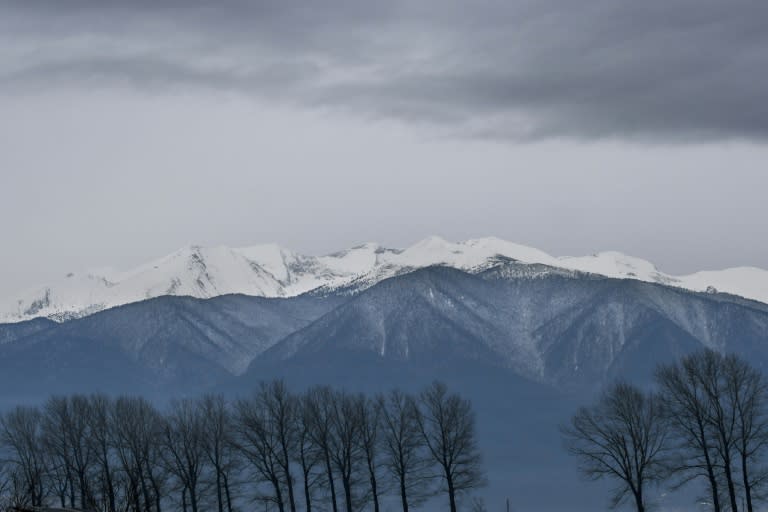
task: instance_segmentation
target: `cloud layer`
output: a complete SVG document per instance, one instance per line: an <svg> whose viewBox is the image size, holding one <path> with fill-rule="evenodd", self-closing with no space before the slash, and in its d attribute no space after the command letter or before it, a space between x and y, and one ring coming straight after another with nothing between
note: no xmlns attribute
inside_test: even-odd
<svg viewBox="0 0 768 512"><path fill-rule="evenodd" d="M50 88L130 87L149 92L201 90L234 93L313 108L337 110L363 116L434 125L448 132L469 136L522 140L543 138L620 139L674 142L739 139L764 140L768 135L768 4L764 1L672 0L627 1L623 0L547 0L407 1L327 0L322 2L221 0L215 3L199 1L9 0L0 9L0 95Z"/></svg>

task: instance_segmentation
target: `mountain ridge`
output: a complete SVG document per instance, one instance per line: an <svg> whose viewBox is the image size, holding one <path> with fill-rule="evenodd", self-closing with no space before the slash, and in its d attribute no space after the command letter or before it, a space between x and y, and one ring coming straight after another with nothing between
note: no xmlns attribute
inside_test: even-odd
<svg viewBox="0 0 768 512"><path fill-rule="evenodd" d="M701 348L740 353L768 368L768 305L727 294L695 292L660 284L613 278L496 258L489 269L471 272L444 266L429 266L388 278L358 292L341 291L272 298L228 295L205 299L165 296L119 306L61 324L44 319L0 325L0 388L45 389L45 383L71 384L73 389L102 384L85 373L85 363L99 367L98 357L105 357L110 370L97 378L124 380L124 385L161 393L210 389L223 381L253 382L282 368L304 368L309 378L318 366L343 373L362 364L383 369L395 365L432 371L448 365L471 364L561 389L588 389L625 374L636 374L641 381L655 364Z"/></svg>
<svg viewBox="0 0 768 512"><path fill-rule="evenodd" d="M753 267L739 267L716 271L704 271L682 276L674 276L660 272L651 262L613 251L578 257L555 257L537 249L490 237L454 243L433 235L405 249L389 249L375 243L368 243L322 256L305 256L272 243L244 248L188 246L164 257L124 272L104 271L70 274L56 283L23 293L0 308L0 323L19 322L36 318L47 318L60 321L83 317L113 307L163 296L188 296L198 298L209 298L233 294L240 294L258 297L293 297L309 292L321 293L346 289L351 293L365 289L390 277L435 265L441 265L475 273L491 268L500 257L535 267L544 267L546 272L564 271L586 273L621 279L633 279L698 291L723 292L768 304L768 271Z"/></svg>
<svg viewBox="0 0 768 512"><path fill-rule="evenodd" d="M628 371L648 377L654 364L699 348L750 353L758 359L768 361L765 344L768 327L768 305L728 295L689 291L664 285L584 274L550 273L519 275L528 266L508 261L476 274L445 267L428 267L378 283L301 328L256 357L246 373L259 372L264 366L277 367L297 359L311 364L342 358L332 367L347 368L346 358L364 354L377 360L434 364L441 360L470 361L504 369L530 380L561 386L591 387Z"/></svg>

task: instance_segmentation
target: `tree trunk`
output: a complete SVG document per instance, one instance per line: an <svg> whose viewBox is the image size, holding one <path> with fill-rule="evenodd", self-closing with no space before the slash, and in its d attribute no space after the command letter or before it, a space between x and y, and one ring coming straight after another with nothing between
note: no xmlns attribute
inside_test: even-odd
<svg viewBox="0 0 768 512"><path fill-rule="evenodd" d="M285 463L284 467L283 467L286 479L286 483L288 490L289 503L291 512L296 512L296 504L295 500L293 482L292 475L290 469L289 455L285 446L285 441L283 441L283 456Z"/></svg>
<svg viewBox="0 0 768 512"><path fill-rule="evenodd" d="M636 504L636 508L637 512L645 512L645 509L643 501L642 491L638 489L634 494Z"/></svg>
<svg viewBox="0 0 768 512"><path fill-rule="evenodd" d="M345 495L345 499L346 509L347 512L353 512L352 496L351 489L351 475L342 478Z"/></svg>
<svg viewBox="0 0 768 512"><path fill-rule="evenodd" d="M712 497L713 505L713 512L721 512L721 507L719 499L719 495L717 481L713 469L709 463L707 463L708 478L709 480Z"/></svg>
<svg viewBox="0 0 768 512"><path fill-rule="evenodd" d="M732 473L730 457L726 454L723 459L724 471L728 488L729 495L731 507L731 512L738 512L738 508L736 494L735 486Z"/></svg>
<svg viewBox="0 0 768 512"><path fill-rule="evenodd" d="M116 503L114 485L110 471L107 466L105 469L105 479L107 484L108 506L108 512L115 512L116 507Z"/></svg>
<svg viewBox="0 0 768 512"><path fill-rule="evenodd" d="M304 476L303 481L303 485L305 501L305 506L306 512L312 512L311 500L311 496L309 484L309 472L304 466L304 462L302 462L303 466L303 474Z"/></svg>
<svg viewBox="0 0 768 512"><path fill-rule="evenodd" d="M409 510L408 502L407 497L407 492L405 482L405 477L404 472L401 471L400 478L399 477L400 485L400 492L403 512L408 512Z"/></svg>
<svg viewBox="0 0 768 512"><path fill-rule="evenodd" d="M196 490L196 486L190 488L190 501L192 512L198 512L197 494Z"/></svg>
<svg viewBox="0 0 768 512"><path fill-rule="evenodd" d="M288 491L289 499L289 503L291 512L296 512L296 504L295 500L293 484L293 480L289 469L287 468L285 469Z"/></svg>
<svg viewBox="0 0 768 512"><path fill-rule="evenodd" d="M709 479L710 488L712 496L713 508L713 512L721 512L721 506L719 496L719 491L717 481L712 462L710 457L708 445L706 441L706 436L704 432L703 426L699 423L699 435L702 441L702 448L705 459L708 481Z"/></svg>
<svg viewBox="0 0 768 512"><path fill-rule="evenodd" d="M227 504L227 508L228 512L233 512L232 500L230 490L229 480L226 472L223 476L224 484L224 488Z"/></svg>
<svg viewBox="0 0 768 512"><path fill-rule="evenodd" d="M336 495L332 469L330 460L326 452L326 468L329 487L331 492L332 508L333 512L338 512L337 498Z"/></svg>
<svg viewBox="0 0 768 512"><path fill-rule="evenodd" d="M140 499L138 485L135 475L130 475L129 477L130 481L132 497L134 505L134 512L140 512L141 508L140 503Z"/></svg>
<svg viewBox="0 0 768 512"><path fill-rule="evenodd" d="M144 478L142 474L140 473L139 477L142 489L144 500L144 507L147 512L151 512L151 502L149 494L149 490L147 486Z"/></svg>
<svg viewBox="0 0 768 512"><path fill-rule="evenodd" d="M217 466L216 471L216 484L217 500L218 512L224 512L223 498L222 491L222 486L221 471Z"/></svg>
<svg viewBox="0 0 768 512"><path fill-rule="evenodd" d="M158 485L154 477L152 477L151 480L152 485L155 496L155 506L156 512L161 512L161 504L162 498L160 490Z"/></svg>
<svg viewBox="0 0 768 512"><path fill-rule="evenodd" d="M457 512L457 507L456 503L455 490L453 480L450 474L448 472L447 477L447 482L449 498L450 506L450 512Z"/></svg>
<svg viewBox="0 0 768 512"><path fill-rule="evenodd" d="M275 495L279 511L280 512L285 512L285 508L279 481L275 479L273 479L272 483L275 491Z"/></svg>
<svg viewBox="0 0 768 512"><path fill-rule="evenodd" d="M74 482L71 472L68 468L66 472L69 489L70 497L69 495L70 503L70 507L74 509L76 505L75 494L76 494Z"/></svg>
<svg viewBox="0 0 768 512"><path fill-rule="evenodd" d="M373 502L374 506L374 512L380 512L379 499L378 493L377 482L374 468L369 465L370 481L372 497Z"/></svg>
<svg viewBox="0 0 768 512"><path fill-rule="evenodd" d="M743 454L741 460L743 483L746 501L747 512L753 512L752 495L752 490L749 478L748 467L746 453L746 447L744 447Z"/></svg>
<svg viewBox="0 0 768 512"><path fill-rule="evenodd" d="M82 509L88 509L87 496L87 487L85 475L81 471L79 475L78 474L80 489L80 505Z"/></svg>

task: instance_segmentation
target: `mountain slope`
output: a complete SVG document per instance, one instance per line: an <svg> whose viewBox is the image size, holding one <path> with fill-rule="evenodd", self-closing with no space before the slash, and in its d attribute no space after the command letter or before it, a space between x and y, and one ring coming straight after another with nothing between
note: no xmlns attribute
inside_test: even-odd
<svg viewBox="0 0 768 512"><path fill-rule="evenodd" d="M695 293L656 284L541 269L539 273L530 272L531 266L508 261L476 274L435 266L380 282L277 344L255 360L250 371L258 372L259 365L274 365L281 361L325 361L338 358L337 367L347 367L346 358L367 354L381 360L437 365L449 361L464 361L507 369L520 376L561 387L596 387L607 379L626 374L648 377L655 363L701 347L742 352L757 360L768 362L768 306L724 295Z"/></svg>
<svg viewBox="0 0 768 512"><path fill-rule="evenodd" d="M114 384L113 389L124 391L140 391L169 394L181 390L185 392L208 389L225 378L241 373L255 356L287 335L304 326L333 308L346 298L330 296L321 298L309 296L281 299L238 296L223 296L208 300L185 297L163 297L111 309L80 319L59 324L46 320L34 320L49 326L0 345L0 388L12 396L19 396L19 388L48 393L65 389L93 390ZM1 334L28 324L0 325Z"/></svg>
<svg viewBox="0 0 768 512"><path fill-rule="evenodd" d="M241 294L260 297L292 297L311 291L323 293L344 289L354 293L391 277L429 266L440 265L476 273L491 267L499 257L531 265L542 265L547 268L589 273L621 279L631 279L674 286L695 291L720 291L768 303L768 271L755 268L738 268L712 272L701 272L687 276L671 276L658 271L650 262L615 252L605 252L583 257L553 257L539 250L494 238L485 238L453 243L431 236L404 250L388 249L372 243L324 256L305 256L275 245L265 245L236 249L221 247L208 248L192 246L127 272L103 271L69 275L61 281L20 295L0 308L0 322L16 322L45 316L59 321L86 316L109 308L162 296L183 296L209 298L230 294Z"/></svg>
<svg viewBox="0 0 768 512"><path fill-rule="evenodd" d="M57 326L56 322L43 318L37 318L32 320L9 324L0 324L0 346L4 344L11 343L23 338L34 335L42 331L53 328Z"/></svg>

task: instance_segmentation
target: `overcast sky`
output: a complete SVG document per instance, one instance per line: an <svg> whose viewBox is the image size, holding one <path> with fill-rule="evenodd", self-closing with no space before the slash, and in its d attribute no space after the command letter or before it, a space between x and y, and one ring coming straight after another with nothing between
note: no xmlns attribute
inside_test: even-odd
<svg viewBox="0 0 768 512"><path fill-rule="evenodd" d="M402 247L433 233L454 240L494 235L564 256L616 249L651 260L670 274L741 265L768 266L768 2L705 0L474 0L470 1L260 0L0 0L0 296L59 277L68 272L103 266L126 268L190 244L242 246L273 241L306 253L325 253L369 240Z"/></svg>

